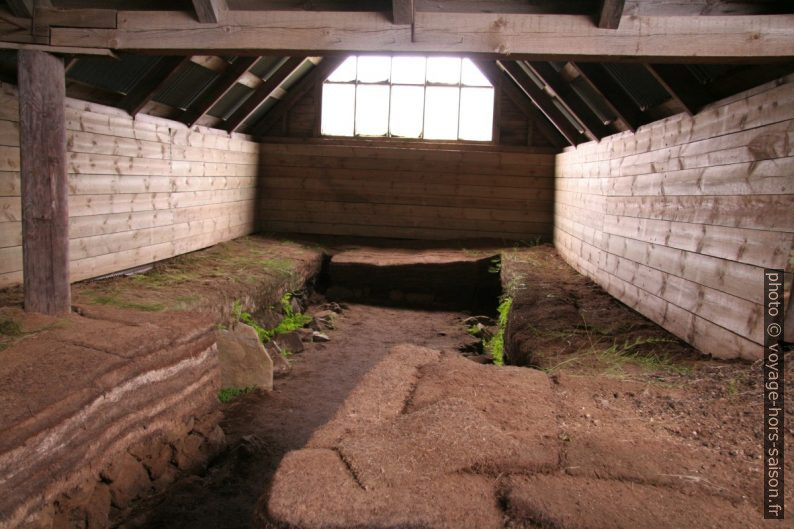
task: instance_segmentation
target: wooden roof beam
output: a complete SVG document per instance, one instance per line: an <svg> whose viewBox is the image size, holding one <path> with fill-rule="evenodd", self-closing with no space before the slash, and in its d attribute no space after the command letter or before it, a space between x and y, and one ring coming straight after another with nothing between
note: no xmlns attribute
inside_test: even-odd
<svg viewBox="0 0 794 529"><path fill-rule="evenodd" d="M693 115L700 111L704 106L714 101L706 95L706 88L698 82L696 78L689 73L684 67L675 65L651 65L649 64L645 66L649 71L670 95L672 99L681 105L689 115Z"/></svg>
<svg viewBox="0 0 794 529"><path fill-rule="evenodd" d="M308 59L304 57L290 57L272 72L269 76L240 106L228 119L225 124L225 129L230 132L237 131L243 124L257 109L265 100L279 88L284 81Z"/></svg>
<svg viewBox="0 0 794 529"><path fill-rule="evenodd" d="M270 109L255 127L259 130L266 132L281 120L297 102L318 84L323 82L347 57L327 57L302 78L299 82L292 86L283 98L274 107Z"/></svg>
<svg viewBox="0 0 794 529"><path fill-rule="evenodd" d="M190 61L190 57L164 57L154 66L147 73L120 102L120 107L127 111L131 115L135 117L150 100L159 89L168 84L173 77L176 71L184 64Z"/></svg>
<svg viewBox="0 0 794 529"><path fill-rule="evenodd" d="M641 109L636 104L617 82L605 71L601 65L590 63L569 63L580 76L596 91L602 95L613 111L626 125L633 132L644 123Z"/></svg>
<svg viewBox="0 0 794 529"><path fill-rule="evenodd" d="M392 20L394 24L405 25L413 24L414 20L414 15L415 9L414 0L392 0L392 11L393 13Z"/></svg>
<svg viewBox="0 0 794 529"><path fill-rule="evenodd" d="M197 19L201 23L209 23L216 24L220 22L228 8L225 0L192 0Z"/></svg>
<svg viewBox="0 0 794 529"><path fill-rule="evenodd" d="M608 32L595 26L589 16L577 15L473 13L450 13L415 11L415 33L410 26L396 25L380 12L305 11L226 11L222 24L199 23L193 12L155 11L119 11L117 29L52 27L50 45L156 52L165 54L190 53L247 55L254 54L308 55L331 52L348 52L477 53L492 57L509 55L513 60L631 60L637 62L710 62L774 60L790 57L794 44L794 15L738 16L641 16L623 17L619 28Z"/></svg>
<svg viewBox="0 0 794 529"><path fill-rule="evenodd" d="M473 62L494 87L499 86L504 93L528 119L539 127L541 132L555 147L562 149L570 144L544 114L539 111L534 103L509 77L494 61L472 59Z"/></svg>
<svg viewBox="0 0 794 529"><path fill-rule="evenodd" d="M508 75L534 103L537 107L559 131L566 140L572 145L576 145L587 140L587 137L580 132L567 118L564 114L554 103L551 96L532 81L518 63L510 61L500 61L498 63Z"/></svg>
<svg viewBox="0 0 794 529"><path fill-rule="evenodd" d="M625 0L602 0L601 3L597 18L597 27L604 29L618 29L624 9Z"/></svg>
<svg viewBox="0 0 794 529"><path fill-rule="evenodd" d="M234 62L228 65L219 78L214 81L205 91L201 93L195 102L179 116L177 116L177 120L185 122L190 128L194 125L225 96L244 75L248 73L249 69L258 61L259 57L238 57Z"/></svg>
<svg viewBox="0 0 794 529"><path fill-rule="evenodd" d="M582 124L585 130L585 134L591 139L596 141L613 133L605 124L599 120L595 113L588 105L572 88L564 78L549 63L533 62L525 64L533 73L555 92L557 98Z"/></svg>

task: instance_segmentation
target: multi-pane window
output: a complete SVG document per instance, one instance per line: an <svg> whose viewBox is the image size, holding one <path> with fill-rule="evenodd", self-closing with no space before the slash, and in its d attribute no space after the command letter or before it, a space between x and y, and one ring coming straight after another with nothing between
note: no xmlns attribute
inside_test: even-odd
<svg viewBox="0 0 794 529"><path fill-rule="evenodd" d="M459 140L490 141L492 137L494 98L494 88L470 60L452 57L388 56L350 56L328 78L323 84L321 129L324 136L385 136L442 140Z"/></svg>

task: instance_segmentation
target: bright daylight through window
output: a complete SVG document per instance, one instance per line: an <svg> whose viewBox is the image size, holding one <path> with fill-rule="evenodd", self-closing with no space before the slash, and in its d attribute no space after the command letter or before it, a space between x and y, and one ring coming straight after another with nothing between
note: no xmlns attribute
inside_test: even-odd
<svg viewBox="0 0 794 529"><path fill-rule="evenodd" d="M490 141L492 137L494 98L494 89L485 77L469 59L449 57L385 56L352 56L345 60L328 78L323 85L322 106L322 134L332 136L384 136L441 140L459 140Z"/></svg>

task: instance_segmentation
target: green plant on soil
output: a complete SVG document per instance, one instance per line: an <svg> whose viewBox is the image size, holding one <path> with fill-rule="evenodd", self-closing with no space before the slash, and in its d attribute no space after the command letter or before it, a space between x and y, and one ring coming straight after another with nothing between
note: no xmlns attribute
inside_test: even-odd
<svg viewBox="0 0 794 529"><path fill-rule="evenodd" d="M303 327L307 324L312 321L312 317L308 315L298 312L294 312L291 306L292 294L287 292L280 300L281 307L284 316L277 326L271 329L264 328L261 324L258 323L250 313L242 310L242 304L240 300L236 300L233 304L232 312L234 319L251 326L256 332L260 340L264 344L272 340L274 336L296 330ZM281 355L287 357L287 351L282 348Z"/></svg>
<svg viewBox="0 0 794 529"><path fill-rule="evenodd" d="M225 388L220 390L218 394L218 400L222 403L227 403L242 395L252 392L256 390L256 386L250 386L243 388Z"/></svg>
<svg viewBox="0 0 794 529"><path fill-rule="evenodd" d="M498 329L494 336L486 342L484 344L486 350L491 356L495 365L504 365L504 335L513 298L507 296L503 298L498 307Z"/></svg>
<svg viewBox="0 0 794 529"><path fill-rule="evenodd" d="M114 295L108 294L103 295L99 294L92 297L93 304L112 306L123 309L137 310L147 312L160 312L166 309L166 305L159 303L139 303L126 301Z"/></svg>

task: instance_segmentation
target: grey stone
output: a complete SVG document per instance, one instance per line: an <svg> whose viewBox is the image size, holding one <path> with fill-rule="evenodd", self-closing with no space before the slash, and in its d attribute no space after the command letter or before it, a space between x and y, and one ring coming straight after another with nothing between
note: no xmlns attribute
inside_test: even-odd
<svg viewBox="0 0 794 529"><path fill-rule="evenodd" d="M269 391L273 389L273 361L261 342L254 328L239 322L232 331L220 330L217 337L218 353L221 372L221 388L244 388L254 386Z"/></svg>
<svg viewBox="0 0 794 529"><path fill-rule="evenodd" d="M312 340L315 342L326 342L330 341L330 339L326 334L319 332L315 331L312 335Z"/></svg>
<svg viewBox="0 0 794 529"><path fill-rule="evenodd" d="M295 331L276 335L272 340L278 345L279 349L283 352L287 351L292 354L303 352L304 346L299 333Z"/></svg>
<svg viewBox="0 0 794 529"><path fill-rule="evenodd" d="M273 372L274 378L280 378L288 375L291 370L291 366L288 361L280 352L275 345L271 341L266 348L269 355L273 362Z"/></svg>

